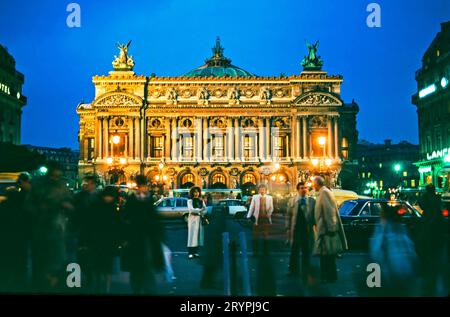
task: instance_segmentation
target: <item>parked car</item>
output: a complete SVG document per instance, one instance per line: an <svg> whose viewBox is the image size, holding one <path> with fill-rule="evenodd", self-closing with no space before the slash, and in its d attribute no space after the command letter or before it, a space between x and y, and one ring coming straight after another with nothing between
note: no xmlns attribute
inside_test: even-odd
<svg viewBox="0 0 450 317"><path fill-rule="evenodd" d="M234 199L223 199L217 201L216 205L227 207L229 211L229 215L234 217L237 218L243 218L246 216L247 212L247 207L246 209L245 204L242 200ZM210 215L212 211L213 206L208 206L207 209L207 214Z"/></svg>
<svg viewBox="0 0 450 317"><path fill-rule="evenodd" d="M382 199L357 199L343 202L339 209L346 236L350 249L367 249L369 241L373 234L375 226L379 223L382 209L388 206L393 206L397 208L397 213L401 216L401 220L408 228L413 240L416 239L418 223L421 217L420 213L406 201L393 201Z"/></svg>
<svg viewBox="0 0 450 317"><path fill-rule="evenodd" d="M164 219L171 219L175 220L178 219L182 219L187 220L189 212L187 205L188 199L181 197L178 198L171 197L167 198L163 198L155 203L156 209L160 216Z"/></svg>

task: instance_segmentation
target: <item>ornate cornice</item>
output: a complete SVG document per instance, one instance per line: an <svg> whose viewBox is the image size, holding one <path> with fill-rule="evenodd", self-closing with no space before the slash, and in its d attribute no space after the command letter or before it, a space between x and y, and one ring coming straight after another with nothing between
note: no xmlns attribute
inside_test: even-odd
<svg viewBox="0 0 450 317"><path fill-rule="evenodd" d="M316 92L308 92L301 95L296 98L293 103L299 106L342 106L343 104L342 100L334 95L330 93L324 92Z"/></svg>
<svg viewBox="0 0 450 317"><path fill-rule="evenodd" d="M96 108L103 107L107 108L114 107L124 108L135 107L140 107L143 102L141 98L133 94L128 93L124 92L120 92L114 91L116 92L112 92L106 93L100 96L92 102L92 107Z"/></svg>

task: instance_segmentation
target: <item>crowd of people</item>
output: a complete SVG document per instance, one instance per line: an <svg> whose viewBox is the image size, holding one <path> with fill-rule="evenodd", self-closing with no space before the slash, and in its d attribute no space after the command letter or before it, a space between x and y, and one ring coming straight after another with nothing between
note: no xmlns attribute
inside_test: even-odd
<svg viewBox="0 0 450 317"><path fill-rule="evenodd" d="M17 181L17 188L8 192L6 200L0 204L0 249L2 253L0 264L0 292L16 292L57 293L66 291L66 266L70 263L78 263L82 268L84 289L95 294L107 294L111 292L111 282L116 258L120 257L120 271L129 272L129 283L134 294L155 294L157 286L155 275L161 272L173 277L173 271L168 260L164 230L154 204L156 198L153 192L148 190L147 178L142 175L136 177L137 189L127 196L125 205L120 203L118 190L112 185L98 191L95 176L85 176L82 191L72 195L62 178L61 168L56 164L49 164L47 174L32 180L28 173L21 173ZM379 264L382 270L384 294L408 294L412 280L419 274L424 277L424 295L438 295L437 286L440 282L447 263L444 258L447 253L448 228L440 216L442 203L431 185L419 201L422 212L419 240L413 241L401 221L397 209L386 207L383 211L370 243L369 260ZM304 182L298 182L297 193L288 201L285 217L286 234L290 252L287 275L296 281L299 276L303 284L318 279L323 283L335 283L338 279L337 259L348 249L346 237L335 198L322 176L316 176L313 181L314 199ZM200 257L200 248L204 246L202 261L204 272L200 282L201 287L210 287L213 283L214 275L222 265L221 234L231 227L226 228L228 210L214 206L212 214L206 217L207 206L212 205L211 197L202 197L200 187L192 187L189 192L187 226L187 248L188 260ZM266 185L260 184L257 193L247 200L247 218L252 227L253 256L258 259L264 282L270 281L273 271L270 260L269 244L275 200L269 195ZM318 271L311 263L312 255L320 258L320 267ZM266 284L260 294L271 294L272 285Z"/></svg>
<svg viewBox="0 0 450 317"><path fill-rule="evenodd" d="M99 294L109 294L115 256L121 256L120 269L130 273L130 285L134 294L151 294L155 292L155 273L164 271L166 266L164 251L164 231L153 204L154 200L153 193L148 190L146 176L136 176L137 190L127 198L126 204L118 213L118 190L111 186L97 192L95 176L84 177L83 190L72 196L61 176L61 168L56 164L49 164L46 175L33 179L26 172L19 175L17 188L7 193L7 198L0 206L0 248L2 252L2 261L0 261L0 292L60 293L68 290L66 283L68 263L78 263L82 269L83 286L88 292Z"/></svg>

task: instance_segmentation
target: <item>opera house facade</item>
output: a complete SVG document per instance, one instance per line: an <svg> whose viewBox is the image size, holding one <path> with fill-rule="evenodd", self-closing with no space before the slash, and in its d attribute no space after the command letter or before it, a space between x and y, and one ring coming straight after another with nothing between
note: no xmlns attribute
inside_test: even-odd
<svg viewBox="0 0 450 317"><path fill-rule="evenodd" d="M152 184L160 184L165 190L183 188L195 185L205 188L239 188L246 191L252 191L258 183L267 183L270 191L292 191L299 180L308 181L312 175L323 174L332 186L336 186L343 163L352 161L357 141L356 118L359 108L355 102L346 104L340 97L343 76L328 75L322 68L323 61L317 54L317 44L308 46L308 54L302 61L303 70L299 75L270 77L262 77L235 66L224 55L220 40L216 40L212 55L205 64L181 76L171 77L144 76L135 74L133 70L134 62L128 51L129 44L118 46L120 53L113 62L114 69L106 76L94 76L95 98L92 102L78 104L80 157L79 166L80 177L89 173L96 173L107 184L132 184L136 175L144 173Z"/></svg>

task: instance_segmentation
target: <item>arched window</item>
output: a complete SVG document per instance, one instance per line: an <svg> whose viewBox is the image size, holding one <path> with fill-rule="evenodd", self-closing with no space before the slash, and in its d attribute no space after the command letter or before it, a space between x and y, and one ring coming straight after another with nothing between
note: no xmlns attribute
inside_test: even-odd
<svg viewBox="0 0 450 317"><path fill-rule="evenodd" d="M191 173L187 173L183 175L181 179L181 188L189 188L195 185L194 182L194 175Z"/></svg>
<svg viewBox="0 0 450 317"><path fill-rule="evenodd" d="M227 188L226 185L226 179L223 173L215 173L211 178L211 183L210 187L213 188Z"/></svg>
<svg viewBox="0 0 450 317"><path fill-rule="evenodd" d="M247 173L243 176L242 183L244 184L249 183L256 184L256 178L253 174L249 173Z"/></svg>

